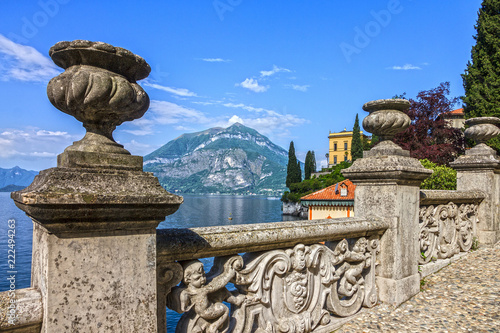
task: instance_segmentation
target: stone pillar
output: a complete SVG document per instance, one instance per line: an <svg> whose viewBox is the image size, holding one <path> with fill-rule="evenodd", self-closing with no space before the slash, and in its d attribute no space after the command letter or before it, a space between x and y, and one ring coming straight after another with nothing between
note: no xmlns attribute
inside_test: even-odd
<svg viewBox="0 0 500 333"><path fill-rule="evenodd" d="M457 189L469 191L476 190L481 190L486 194L486 198L482 202L479 207L478 215L478 226L477 230L479 243L491 245L500 241L500 161L495 150L486 145L485 142L494 137L500 134L500 129L495 125L500 124L500 119L495 117L481 117L468 119L465 123L470 126L465 132L465 135L480 143L450 164L457 172Z"/></svg>
<svg viewBox="0 0 500 333"><path fill-rule="evenodd" d="M362 106L364 110L371 113L363 121L364 129L380 137L382 141L369 151L364 151L363 158L355 161L351 167L343 171L344 176L356 184L355 201L356 216L361 217L377 216L390 221L391 226L381 238L381 246L376 279L380 300L397 306L419 292L420 280L418 269L419 241L419 184L433 172L425 169L417 159L410 157L409 151L404 150L391 141L394 135L408 127L411 119L401 111L407 109L410 105L407 100L398 99L372 101Z"/></svg>
<svg viewBox="0 0 500 333"><path fill-rule="evenodd" d="M50 81L47 88L48 97L55 107L82 122L87 131L85 137L67 148L58 158L58 167L42 171L30 186L12 194L13 201L34 221L32 271L32 286L41 291L43 308L42 332L157 332L157 320L156 227L166 216L176 211L182 202L182 198L166 192L153 175L142 171L142 157L132 155L113 139L112 132L122 122L140 118L149 106L149 96L135 81L148 77L151 68L143 59L127 50L104 43L77 40L72 42L59 42L52 47L49 54L57 65L66 71Z"/></svg>

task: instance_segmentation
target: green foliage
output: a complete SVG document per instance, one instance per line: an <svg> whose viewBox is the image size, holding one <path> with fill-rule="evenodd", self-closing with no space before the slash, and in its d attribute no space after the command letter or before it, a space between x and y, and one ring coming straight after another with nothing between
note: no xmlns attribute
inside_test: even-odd
<svg viewBox="0 0 500 333"><path fill-rule="evenodd" d="M302 173L300 161L297 161L297 168L296 170L298 171L296 171L298 175L298 180L299 182L302 181Z"/></svg>
<svg viewBox="0 0 500 333"><path fill-rule="evenodd" d="M301 181L301 177L300 162L298 162L296 158L294 146L293 141L291 141L290 144L288 154L288 162L287 167L286 186L290 188L290 184L294 183L299 182Z"/></svg>
<svg viewBox="0 0 500 333"><path fill-rule="evenodd" d="M311 172L316 172L317 168L316 162L315 153L314 151L311 151Z"/></svg>
<svg viewBox="0 0 500 333"><path fill-rule="evenodd" d="M478 18L475 28L478 33L474 37L476 42L471 51L471 59L468 63L464 74L462 74L465 95L462 99L464 103L464 111L467 118L491 116L500 117L500 1L496 0L483 0L481 8L479 9ZM488 144L500 153L500 140L498 137L489 141Z"/></svg>
<svg viewBox="0 0 500 333"><path fill-rule="evenodd" d="M479 249L479 241L477 237L473 237L472 245L471 247L471 251L475 251Z"/></svg>
<svg viewBox="0 0 500 333"><path fill-rule="evenodd" d="M304 178L305 180L310 179L311 175L311 160L312 156L311 151L308 151L306 155L304 169Z"/></svg>
<svg viewBox="0 0 500 333"><path fill-rule="evenodd" d="M304 196L337 183L345 179L342 174L340 170L347 168L353 164L349 162L342 161L333 168L332 168L330 173L326 175L321 175L317 177L299 182L290 184L289 188L290 192L286 191L283 195L281 199L284 202L300 202L300 198Z"/></svg>
<svg viewBox="0 0 500 333"><path fill-rule="evenodd" d="M425 286L427 282L428 281L424 278L420 280L420 290L422 293L425 289Z"/></svg>
<svg viewBox="0 0 500 333"><path fill-rule="evenodd" d="M438 165L426 159L419 160L425 168L429 169L434 171L432 175L423 182L420 187L423 189L436 190L456 190L457 181L456 176L457 175L456 170L443 165Z"/></svg>
<svg viewBox="0 0 500 333"><path fill-rule="evenodd" d="M353 132L351 148L351 155L353 163L357 158L362 158L363 154L363 145L361 139L359 122L358 115L357 113L356 116L353 128Z"/></svg>

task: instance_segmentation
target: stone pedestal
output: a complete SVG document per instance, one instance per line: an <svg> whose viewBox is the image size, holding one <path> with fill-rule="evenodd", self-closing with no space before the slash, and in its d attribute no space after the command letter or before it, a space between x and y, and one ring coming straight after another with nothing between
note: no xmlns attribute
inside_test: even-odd
<svg viewBox="0 0 500 333"><path fill-rule="evenodd" d="M126 50L102 43L76 41L57 43L50 51L53 61L67 70L48 84L49 99L58 108L82 121L87 131L86 136L66 149L58 158L58 167L42 171L30 186L12 194L13 201L34 221L32 271L32 286L41 292L43 307L43 320L41 332L157 332L157 299L156 226L168 215L176 211L182 202L182 198L166 192L153 175L142 171L142 157L133 156L113 139L112 134L115 127L124 121L141 117L148 108L150 98L134 81L148 76L149 67L143 59Z"/></svg>
<svg viewBox="0 0 500 333"><path fill-rule="evenodd" d="M487 195L479 206L478 211L478 226L477 230L479 243L493 245L500 240L500 160L494 150L484 144L481 144L467 151L465 155L461 156L450 165L457 171L457 190L464 190L468 191L481 190Z"/></svg>
<svg viewBox="0 0 500 333"><path fill-rule="evenodd" d="M366 103L364 107L366 111L375 111L363 121L364 128L386 139L369 151L365 151L362 159L356 160L351 167L343 171L343 175L357 185L355 195L355 202L356 216L361 217L377 216L390 221L391 226L381 238L379 265L377 269L377 284L380 300L397 306L419 292L420 278L418 271L419 241L419 184L433 172L424 168L418 160L410 157L409 151L405 151L390 140L397 132L405 129L409 124L409 118L399 110L408 108L409 102L401 100L384 100Z"/></svg>
<svg viewBox="0 0 500 333"><path fill-rule="evenodd" d="M467 151L465 155L461 156L456 160L450 164L457 172L457 190L463 190L467 191L480 190L486 194L486 198L482 202L478 209L478 237L480 243L492 245L500 240L500 160L495 150L484 144L489 140L499 135L500 131L498 127L500 123L500 119L496 117L479 117L466 120L468 127L464 134L480 144Z"/></svg>

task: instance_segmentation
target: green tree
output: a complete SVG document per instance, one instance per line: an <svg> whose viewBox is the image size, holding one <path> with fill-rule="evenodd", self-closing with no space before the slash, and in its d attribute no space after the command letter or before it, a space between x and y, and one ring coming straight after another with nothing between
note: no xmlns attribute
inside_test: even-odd
<svg viewBox="0 0 500 333"><path fill-rule="evenodd" d="M464 74L462 74L465 95L462 99L464 104L464 112L467 118L489 116L500 117L500 0L483 0L481 8L479 9L477 22L475 26L477 33L474 37L477 44L472 47L471 55L471 59L468 63ZM500 139L497 137L488 142L489 145L500 152Z"/></svg>
<svg viewBox="0 0 500 333"><path fill-rule="evenodd" d="M290 184L289 191L285 191L281 199L284 202L300 202L300 198L315 191L319 190L332 185L341 181L345 179L341 172L343 169L347 168L353 164L349 162L342 161L335 166L329 174L324 175L320 175L319 177L298 182Z"/></svg>
<svg viewBox="0 0 500 333"><path fill-rule="evenodd" d="M301 167L297 168L298 162L296 157L295 152L293 141L291 141L290 144L288 154L287 175L286 182L286 186L290 188L290 184L298 182L302 181L301 180L301 175L300 168Z"/></svg>
<svg viewBox="0 0 500 333"><path fill-rule="evenodd" d="M420 187L423 189L438 190L456 190L457 182L457 174L456 170L446 166L442 165L438 165L426 159L421 159L420 161L425 168L429 169L434 171L432 175L423 182Z"/></svg>
<svg viewBox="0 0 500 333"><path fill-rule="evenodd" d="M364 157L363 156L363 145L361 139L359 122L358 115L357 113L354 124L351 148L351 156L353 163L356 159Z"/></svg>
<svg viewBox="0 0 500 333"><path fill-rule="evenodd" d="M312 155L311 151L308 151L306 155L304 166L304 179L306 180L310 179L311 174L312 160Z"/></svg>
<svg viewBox="0 0 500 333"><path fill-rule="evenodd" d="M297 161L297 167L296 172L298 177L297 178L295 182L293 183L297 182L301 182L302 180L302 176L301 165L300 161Z"/></svg>
<svg viewBox="0 0 500 333"><path fill-rule="evenodd" d="M317 168L316 163L315 152L313 151L311 151L311 172L316 172Z"/></svg>

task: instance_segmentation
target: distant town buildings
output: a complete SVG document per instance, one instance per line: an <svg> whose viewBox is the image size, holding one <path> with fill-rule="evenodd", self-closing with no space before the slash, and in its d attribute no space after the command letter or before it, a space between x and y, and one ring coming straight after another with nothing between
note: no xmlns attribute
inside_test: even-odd
<svg viewBox="0 0 500 333"><path fill-rule="evenodd" d="M345 129L343 131L334 133L330 133L328 137L329 139L328 167L334 166L343 161L352 161L351 152L351 148L353 132ZM369 138L360 131L361 137L367 139Z"/></svg>
<svg viewBox="0 0 500 333"><path fill-rule="evenodd" d="M455 110L444 113L440 116L447 122L449 126L455 128L460 129L464 128L465 122L465 116L463 108L460 108Z"/></svg>
<svg viewBox="0 0 500 333"><path fill-rule="evenodd" d="M354 194L356 186L350 180L346 179L346 180L312 193L301 198L301 204L308 207L308 220L331 218L350 217L354 217Z"/></svg>

